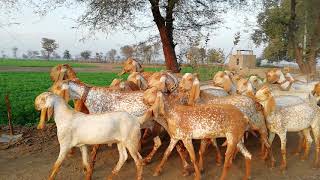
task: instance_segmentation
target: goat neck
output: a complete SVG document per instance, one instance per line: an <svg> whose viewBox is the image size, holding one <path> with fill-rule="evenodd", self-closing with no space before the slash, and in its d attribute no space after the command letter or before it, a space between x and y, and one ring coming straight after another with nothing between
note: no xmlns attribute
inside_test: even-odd
<svg viewBox="0 0 320 180"><path fill-rule="evenodd" d="M269 97L263 100L259 100L260 104L262 105L264 109L264 113L265 117L268 117L272 115L276 109L276 107L275 100L273 96L269 96Z"/></svg>
<svg viewBox="0 0 320 180"><path fill-rule="evenodd" d="M279 84L282 90L286 90L286 91L290 89L292 84L293 83L287 80L282 72L280 72L279 75L279 81L278 79L277 84Z"/></svg>
<svg viewBox="0 0 320 180"><path fill-rule="evenodd" d="M84 83L72 81L69 81L69 89L70 97L73 99L80 99L83 95L87 86Z"/></svg>
<svg viewBox="0 0 320 180"><path fill-rule="evenodd" d="M54 110L54 119L56 123L58 130L61 129L62 126L66 126L64 125L72 122L70 121L69 120L71 116L72 116L73 112L69 105L60 97L55 95L53 98L52 105L52 106Z"/></svg>

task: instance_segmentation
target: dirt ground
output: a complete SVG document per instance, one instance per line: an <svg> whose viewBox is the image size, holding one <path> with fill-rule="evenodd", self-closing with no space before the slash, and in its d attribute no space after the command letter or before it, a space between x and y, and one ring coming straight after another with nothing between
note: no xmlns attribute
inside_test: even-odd
<svg viewBox="0 0 320 180"><path fill-rule="evenodd" d="M30 180L46 179L54 162L58 155L59 151L59 146L56 135L56 129L54 124L47 126L46 130L40 131L33 127L29 128L25 127L16 127L16 133L23 133L23 140L9 148L0 150L0 179L9 180ZM257 138L252 135L246 142L246 146L253 155L252 170L252 179L271 180L280 179L315 180L320 179L320 170L312 168L312 161L314 156L313 149L309 160L305 161L301 161L299 157L292 154L292 152L297 145L296 140L297 134L289 134L288 147L288 170L284 173L280 172L279 168L280 156L279 139L276 137L273 148L277 162L276 168L272 169L269 167L270 163L266 163L259 159L258 153L259 147L259 142ZM168 144L168 138L164 134L163 140L163 144L153 160L152 163L145 166L143 174L144 179L175 180L191 180L194 176L183 177L181 173L181 165L179 157L175 150L172 153L164 167L162 174L156 178L152 176L153 171L160 160L164 151ZM93 179L103 179L110 174L118 159L118 154L116 146L108 147L105 145L98 153L96 165L94 172ZM84 178L81 156L78 149L75 154L66 158L60 170L56 179L60 180L75 180ZM211 146L205 156L205 169L202 175L202 179L218 179L221 173L222 167L217 167L215 163L215 153ZM239 154L235 159L228 175L228 180L234 180L241 179L244 173L244 158ZM136 171L133 160L130 157L122 168L118 176L114 178L119 180L126 179L134 179ZM152 149L152 140L147 145L142 147L142 155L144 156ZM6 128L2 126L2 133L6 132ZM195 141L197 151L199 142ZM226 148L222 148L223 153ZM218 141L221 144L223 140Z"/></svg>

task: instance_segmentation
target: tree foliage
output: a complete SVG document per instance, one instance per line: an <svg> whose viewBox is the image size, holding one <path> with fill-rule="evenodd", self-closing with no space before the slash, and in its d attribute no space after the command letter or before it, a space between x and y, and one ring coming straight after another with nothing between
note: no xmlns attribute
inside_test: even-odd
<svg viewBox="0 0 320 180"><path fill-rule="evenodd" d="M42 47L46 52L46 56L44 56L48 59L49 59L51 54L58 48L58 43L57 45L56 40L47 38L42 38L41 45L42 43Z"/></svg>
<svg viewBox="0 0 320 180"><path fill-rule="evenodd" d="M216 49L208 49L207 54L207 59L208 63L223 63L225 58L223 50L220 48Z"/></svg>
<svg viewBox="0 0 320 180"><path fill-rule="evenodd" d="M204 30L212 29L216 28L218 24L222 22L221 13L227 12L226 10L234 7L238 7L247 2L246 0L228 0L224 1L208 0L78 0L85 8L85 13L80 16L78 20L80 26L88 27L90 33L97 31L107 32L108 33L125 30L143 30L147 28L157 27L159 37L161 40L162 46L167 68L177 73L180 69L178 66L175 48L177 44L179 45L183 44L188 37L191 38ZM70 0L62 0L58 2L59 6L63 3L70 2ZM50 6L44 6L49 8L53 8Z"/></svg>
<svg viewBox="0 0 320 180"><path fill-rule="evenodd" d="M15 58L17 58L17 54L18 48L17 47L13 47L12 50L14 59Z"/></svg>
<svg viewBox="0 0 320 180"><path fill-rule="evenodd" d="M71 59L71 55L69 50L65 50L63 54L63 58L66 59Z"/></svg>
<svg viewBox="0 0 320 180"><path fill-rule="evenodd" d="M112 63L114 63L115 59L116 59L117 51L114 49L109 50L106 54L106 60Z"/></svg>
<svg viewBox="0 0 320 180"><path fill-rule="evenodd" d="M88 60L90 57L92 52L88 50L84 50L86 51L82 51L80 54L80 55L84 60Z"/></svg>
<svg viewBox="0 0 320 180"><path fill-rule="evenodd" d="M281 1L272 1L263 12L258 15L258 27L252 35L252 39L256 45L267 44L266 48L264 50L264 57L270 60L288 59L286 58L295 59L303 73L315 73L316 63L315 57L316 57L319 51L320 43L320 13L319 9L320 5L320 0L310 0L306 1L302 0L285 0Z"/></svg>
<svg viewBox="0 0 320 180"><path fill-rule="evenodd" d="M126 45L120 48L120 52L125 59L126 59L133 56L134 52L134 48L133 47L129 45Z"/></svg>

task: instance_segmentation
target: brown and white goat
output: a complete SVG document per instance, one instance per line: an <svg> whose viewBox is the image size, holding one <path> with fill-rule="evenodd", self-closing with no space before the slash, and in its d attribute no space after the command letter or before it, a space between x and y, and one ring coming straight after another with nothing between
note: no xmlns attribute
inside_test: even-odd
<svg viewBox="0 0 320 180"><path fill-rule="evenodd" d="M196 162L196 158L192 142L192 139L212 139L220 137L226 137L228 146L226 151L223 171L220 179L226 179L228 169L231 165L232 161L232 156L235 151L236 147L238 147L245 157L246 165L246 171L244 179L248 179L250 176L251 154L246 149L241 140L242 138L248 123L247 117L237 108L231 105L215 105L211 104L192 106L181 105L178 96L171 95L166 97L162 93L158 92L156 97L160 97L159 105L157 105L160 115L162 115L168 125L167 130L171 138L169 146L166 150L160 164L156 167L154 175L159 175L162 170L164 164L178 141L181 140L186 148L189 154L195 170L195 179L200 179L201 175L198 165Z"/></svg>
<svg viewBox="0 0 320 180"><path fill-rule="evenodd" d="M196 76L192 76L192 74L186 74L181 81L179 85L179 96L182 100L183 98L187 99L186 104L192 105L198 102L197 104L228 104L233 105L239 109L243 113L248 117L249 121L250 129L255 130L259 132L261 136L261 141L262 145L266 144L265 145L269 146L267 142L267 136L268 134L262 109L260 105L251 98L246 96L237 95L233 95L224 97L215 97L207 93L201 91L199 87L199 82ZM205 147L201 147L199 153L200 157L199 164L202 169L202 156L206 147L206 141L204 141L200 144ZM216 148L218 151L217 147Z"/></svg>
<svg viewBox="0 0 320 180"><path fill-rule="evenodd" d="M320 147L319 141L320 133L320 110L318 106L314 103L310 102L306 102L294 105L278 108L276 105L275 99L272 94L271 90L266 86L259 90L256 94L256 98L261 104L264 108L264 113L266 117L267 126L269 130L269 141L270 145L271 145L276 133L280 137L281 143L281 150L282 156L281 169L283 170L287 167L286 156L286 136L287 132L297 132L302 131L305 137L306 141L306 145L305 152L303 158L304 159L308 158L310 148L312 141L310 134L309 128L311 128L316 143L315 150L316 148L314 165L317 166L319 165L319 158L318 158ZM274 162L273 156L271 161Z"/></svg>

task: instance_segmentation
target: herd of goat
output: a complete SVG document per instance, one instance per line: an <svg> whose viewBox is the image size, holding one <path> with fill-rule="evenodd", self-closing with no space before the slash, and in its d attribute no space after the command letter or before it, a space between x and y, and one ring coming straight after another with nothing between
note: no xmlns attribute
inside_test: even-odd
<svg viewBox="0 0 320 180"><path fill-rule="evenodd" d="M136 164L137 171L136 178L142 180L143 166L151 161L153 156L161 145L160 133L166 131L170 137L170 142L159 164L154 171L155 176L160 174L165 163L175 146L183 162L183 174L187 175L194 171L196 179L200 179L203 168L203 156L208 145L212 144L216 150L216 162L221 165L223 159L215 138L227 138L222 145L227 146L224 158L223 170L220 179L226 179L228 169L239 151L245 158L245 174L244 179L250 179L251 161L251 154L245 146L244 135L248 132L259 132L261 146L260 155L264 160L270 159L273 167L275 163L271 147L272 142L276 134L280 137L282 159L280 167L283 171L286 167L286 139L287 132L298 132L299 136L297 152L304 150L303 159L308 158L313 139L315 143L315 154L314 167L319 166L320 136L320 110L318 106L320 98L320 83L293 78L289 72L284 73L279 69L273 69L268 71L264 80L257 76L250 76L248 79L232 71L220 71L215 74L212 81L205 84L199 81L197 74L187 73L183 75L166 71L156 72L143 72L143 68L136 60L129 58L124 64L121 74L129 73L127 80L114 79L110 86L102 87L88 85L80 81L71 67L67 64L55 66L51 71L50 76L53 82L49 92L44 92L35 98L35 108L42 111L38 129L44 128L46 119L50 119L53 114L57 129L57 135L60 146L60 152L51 172L49 179L54 179L66 155L72 151L74 147L79 147L81 152L87 180L91 178L99 145L116 143L119 151L119 160L108 179L116 175L128 157L127 150ZM143 141L151 129L154 145L152 150L144 159L139 153ZM197 162L192 140L200 139L199 159ZM89 158L86 145L94 145ZM74 109L68 105L69 99L74 101ZM188 154L194 168L188 163Z"/></svg>

